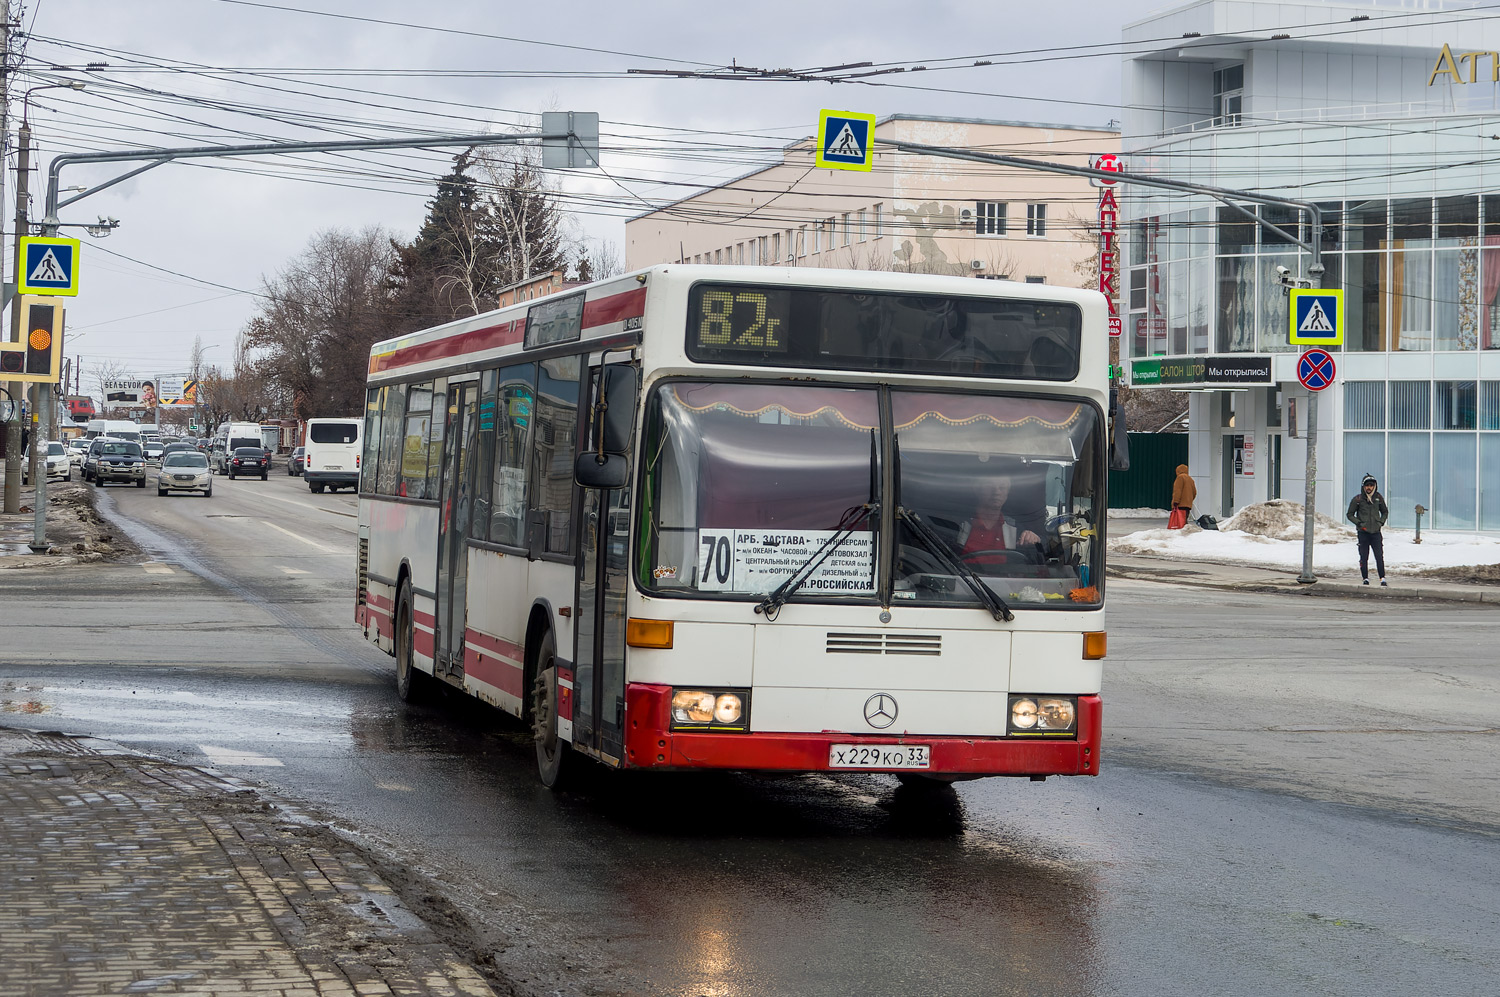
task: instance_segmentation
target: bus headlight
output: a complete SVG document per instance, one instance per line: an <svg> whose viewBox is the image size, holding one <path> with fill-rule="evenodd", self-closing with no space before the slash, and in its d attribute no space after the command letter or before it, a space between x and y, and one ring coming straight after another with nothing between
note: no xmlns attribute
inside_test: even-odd
<svg viewBox="0 0 1500 997"><path fill-rule="evenodd" d="M1008 733L1014 736L1048 736L1071 735L1076 733L1077 711L1076 698L1051 696L1013 695L1009 699Z"/></svg>
<svg viewBox="0 0 1500 997"><path fill-rule="evenodd" d="M671 726L675 729L745 730L748 726L746 704L748 697L744 691L692 689L676 689L671 700Z"/></svg>

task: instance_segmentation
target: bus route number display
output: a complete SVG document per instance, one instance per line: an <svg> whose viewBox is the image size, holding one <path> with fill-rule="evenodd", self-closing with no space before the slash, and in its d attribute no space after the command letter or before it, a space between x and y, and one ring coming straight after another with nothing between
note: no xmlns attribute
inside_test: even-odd
<svg viewBox="0 0 1500 997"><path fill-rule="evenodd" d="M784 353L788 350L787 327L789 293L765 289L739 290L721 286L716 288L700 289L694 346L707 350L740 350L757 353Z"/></svg>

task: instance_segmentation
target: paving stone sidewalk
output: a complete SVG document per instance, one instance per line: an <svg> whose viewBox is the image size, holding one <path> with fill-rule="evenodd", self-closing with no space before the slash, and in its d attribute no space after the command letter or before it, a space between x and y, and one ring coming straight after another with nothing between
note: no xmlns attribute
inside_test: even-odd
<svg viewBox="0 0 1500 997"><path fill-rule="evenodd" d="M0 728L0 993L8 997L72 997L121 994L270 995L277 997L365 997L369 995L494 995L488 983L415 916L354 848L321 827L260 796L251 786L211 771L95 747L71 738Z"/></svg>

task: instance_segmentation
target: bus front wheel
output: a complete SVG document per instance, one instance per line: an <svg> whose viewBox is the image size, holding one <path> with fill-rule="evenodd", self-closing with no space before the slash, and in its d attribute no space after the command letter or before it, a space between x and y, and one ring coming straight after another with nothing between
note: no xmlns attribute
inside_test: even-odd
<svg viewBox="0 0 1500 997"><path fill-rule="evenodd" d="M396 661L396 689L398 697L405 703L418 703L422 698L426 676L415 669L413 657L413 637L414 629L411 591L409 584L402 583L397 600L394 641Z"/></svg>
<svg viewBox="0 0 1500 997"><path fill-rule="evenodd" d="M572 766L568 757L570 746L559 737L557 727L557 680L555 660L555 640L550 631L542 640L536 663L536 676L532 692L532 704L533 727L539 776L542 783L550 789L557 790L564 788Z"/></svg>

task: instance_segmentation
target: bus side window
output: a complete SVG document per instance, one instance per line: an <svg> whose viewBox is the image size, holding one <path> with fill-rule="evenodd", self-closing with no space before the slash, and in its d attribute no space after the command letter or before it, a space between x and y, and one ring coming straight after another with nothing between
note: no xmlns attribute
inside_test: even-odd
<svg viewBox="0 0 1500 997"><path fill-rule="evenodd" d="M385 393L377 483L380 494L393 496L398 494L400 462L403 443L403 432L405 424L406 387L402 385L387 386Z"/></svg>
<svg viewBox="0 0 1500 997"><path fill-rule="evenodd" d="M378 486L378 462L381 440L383 409L387 387L368 389L363 445L362 450L360 492L364 494L376 494Z"/></svg>
<svg viewBox="0 0 1500 997"><path fill-rule="evenodd" d="M535 407L535 365L528 363L502 369L499 373L495 445L488 538L490 542L519 547L526 547L526 528L529 500L526 475Z"/></svg>
<svg viewBox="0 0 1500 997"><path fill-rule="evenodd" d="M535 439L532 448L533 463L530 478L534 512L541 513L541 521L546 532L543 548L546 552L565 554L572 550L572 513L574 494L573 466L577 442L579 394L579 381L582 368L581 357L574 355L540 362L536 409Z"/></svg>

